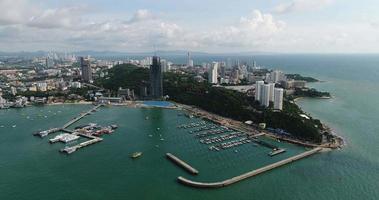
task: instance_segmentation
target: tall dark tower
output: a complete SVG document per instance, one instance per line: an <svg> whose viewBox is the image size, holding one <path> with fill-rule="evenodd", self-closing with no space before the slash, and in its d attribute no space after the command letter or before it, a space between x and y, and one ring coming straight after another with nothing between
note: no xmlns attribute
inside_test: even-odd
<svg viewBox="0 0 379 200"><path fill-rule="evenodd" d="M93 82L92 77L92 72L89 60L87 60L82 57L79 58L80 62L80 65L82 73L82 79L84 82L91 83Z"/></svg>
<svg viewBox="0 0 379 200"><path fill-rule="evenodd" d="M158 99L162 98L163 94L162 74L162 68L160 60L160 58L156 56L154 56L152 61L152 65L150 67L150 77L151 91L150 93L152 98L157 99Z"/></svg>

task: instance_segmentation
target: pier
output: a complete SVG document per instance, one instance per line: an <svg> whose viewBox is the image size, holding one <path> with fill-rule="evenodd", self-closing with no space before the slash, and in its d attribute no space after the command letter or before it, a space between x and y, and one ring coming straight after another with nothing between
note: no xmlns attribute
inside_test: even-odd
<svg viewBox="0 0 379 200"><path fill-rule="evenodd" d="M251 171L232 178L223 181L215 182L200 182L192 181L183 177L180 176L177 178L179 182L185 185L198 188L218 188L227 186L238 182L246 179L260 174L293 162L304 158L312 155L322 150L322 147L318 147L311 150L294 156L277 162Z"/></svg>
<svg viewBox="0 0 379 200"><path fill-rule="evenodd" d="M96 111L98 108L102 106L102 104L99 104L92 108L88 111L79 115L79 116L66 123L67 124L63 125L62 129L65 129L81 119L87 115L88 115L92 112Z"/></svg>
<svg viewBox="0 0 379 200"><path fill-rule="evenodd" d="M65 153L69 154L73 153L79 149L90 145L93 144L94 144L103 140L102 138L94 137L93 138L93 139L86 141L74 146L68 147L66 147L60 150L61 152L65 152Z"/></svg>
<svg viewBox="0 0 379 200"><path fill-rule="evenodd" d="M183 168L187 171L191 173L192 174L197 175L199 173L198 170L195 169L185 162L181 160L172 154L170 153L166 153L167 158L168 158L176 164Z"/></svg>
<svg viewBox="0 0 379 200"><path fill-rule="evenodd" d="M71 133L73 132L69 130L67 130L67 126L68 127L74 123L78 121L87 115L88 115L92 112L93 112L99 108L100 107L104 105L100 104L95 106L88 111L79 115L79 116L75 118L68 122L60 128L53 128L43 131L41 131L33 133L33 135L43 137L49 136L47 135L61 131Z"/></svg>

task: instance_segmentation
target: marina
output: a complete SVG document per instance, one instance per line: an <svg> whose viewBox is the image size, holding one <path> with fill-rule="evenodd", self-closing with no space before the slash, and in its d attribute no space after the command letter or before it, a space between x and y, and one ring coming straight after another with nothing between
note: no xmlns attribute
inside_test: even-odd
<svg viewBox="0 0 379 200"><path fill-rule="evenodd" d="M82 137L90 140L88 140L72 146L67 146L60 150L60 152L71 154L75 152L79 149L99 142L103 140L100 136L104 134L110 134L114 132L118 127L117 125L112 125L104 127L98 125L94 123L90 123L86 125L83 125L75 127L75 130L70 130L66 128L77 122L86 116L94 112L103 105L99 104L87 111L82 113L77 117L76 117L65 124L60 128L53 128L48 130L36 132L32 135L43 137L45 137L50 134L58 132L66 132L58 135L53 138L49 139L49 142L52 143L60 142L67 143L77 140Z"/></svg>

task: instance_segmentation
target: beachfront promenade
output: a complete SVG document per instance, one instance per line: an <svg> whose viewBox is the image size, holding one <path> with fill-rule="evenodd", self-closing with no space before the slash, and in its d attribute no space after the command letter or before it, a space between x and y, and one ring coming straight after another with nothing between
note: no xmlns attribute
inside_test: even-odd
<svg viewBox="0 0 379 200"><path fill-rule="evenodd" d="M265 172L282 166L290 163L304 158L312 155L322 150L321 146L316 148L283 160L277 162L249 172L240 175L223 181L215 182L198 182L190 180L180 176L178 177L178 181L183 184L189 186L199 188L218 188L227 186L238 182Z"/></svg>

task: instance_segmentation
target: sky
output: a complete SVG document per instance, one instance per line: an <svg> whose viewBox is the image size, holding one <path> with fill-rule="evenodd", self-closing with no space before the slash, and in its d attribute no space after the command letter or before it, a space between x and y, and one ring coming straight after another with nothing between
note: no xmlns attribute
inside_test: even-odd
<svg viewBox="0 0 379 200"><path fill-rule="evenodd" d="M85 50L131 52L145 52L157 50L183 50L216 53L261 52L294 53L379 53L379 0L221 0L86 0L0 0L0 51L35 51L39 50L50 51L78 51Z"/></svg>

